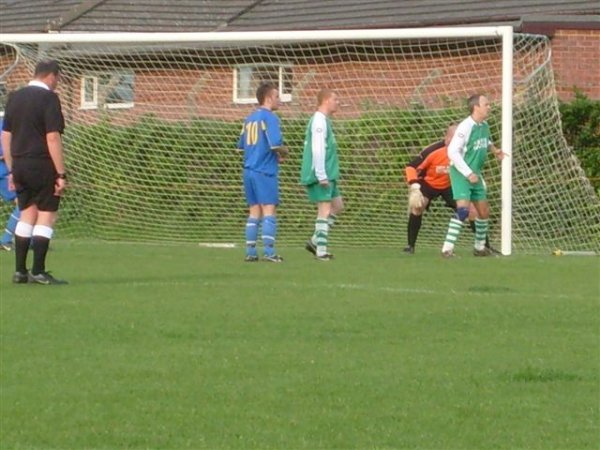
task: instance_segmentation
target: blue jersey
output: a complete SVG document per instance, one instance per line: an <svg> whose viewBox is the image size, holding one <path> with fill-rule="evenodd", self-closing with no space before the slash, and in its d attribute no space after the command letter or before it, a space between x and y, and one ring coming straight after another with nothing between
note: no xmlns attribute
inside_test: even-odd
<svg viewBox="0 0 600 450"><path fill-rule="evenodd" d="M244 150L244 168L269 175L277 175L278 171L278 161L277 154L273 150L283 145L283 140L279 118L271 111L265 108L259 107L245 119L238 144L238 148Z"/></svg>
<svg viewBox="0 0 600 450"><path fill-rule="evenodd" d="M4 156L2 146L1 139L0 142L0 178L6 177L9 173L8 169L4 160ZM0 117L0 132L2 129L3 121Z"/></svg>

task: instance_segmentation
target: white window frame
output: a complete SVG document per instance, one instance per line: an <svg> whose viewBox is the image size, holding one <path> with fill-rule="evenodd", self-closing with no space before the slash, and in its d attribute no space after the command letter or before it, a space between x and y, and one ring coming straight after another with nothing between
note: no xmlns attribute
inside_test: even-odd
<svg viewBox="0 0 600 450"><path fill-rule="evenodd" d="M233 72L233 102L236 104L257 104L258 102L255 95L255 91L251 93L250 97L238 97L239 70L246 67L259 69L270 68L277 69L278 73L278 85L281 102L292 102L292 93L291 95L292 86L286 86L288 92L284 92L284 70L290 70L291 72L293 66L290 64L244 64L235 66Z"/></svg>
<svg viewBox="0 0 600 450"><path fill-rule="evenodd" d="M84 74L81 76L80 89L80 109L89 110L98 108L99 77L105 75L135 75L132 71L130 72L108 72ZM125 109L134 107L134 102L125 102L123 103L105 103L103 108L110 109ZM86 101L85 96L86 80L91 80L93 87L92 101Z"/></svg>
<svg viewBox="0 0 600 450"><path fill-rule="evenodd" d="M98 99L97 101L98 93L98 80L97 76L89 75L85 75L81 77L80 90L80 109L96 109L98 106ZM89 79L93 83L92 96L92 101L86 101L86 83Z"/></svg>

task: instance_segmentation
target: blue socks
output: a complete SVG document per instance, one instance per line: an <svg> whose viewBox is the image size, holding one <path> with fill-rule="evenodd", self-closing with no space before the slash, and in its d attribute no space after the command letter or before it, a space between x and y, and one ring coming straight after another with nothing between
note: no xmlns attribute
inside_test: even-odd
<svg viewBox="0 0 600 450"><path fill-rule="evenodd" d="M277 221L276 216L264 216L262 220L262 237L264 248L264 256L273 256L276 254L275 247L275 243L277 231ZM253 218L249 217L247 220L245 233L246 241L246 256L257 256L256 244L258 239L259 227L261 223L260 219Z"/></svg>
<svg viewBox="0 0 600 450"><path fill-rule="evenodd" d="M275 237L277 234L277 218L274 216L264 216L263 219L263 225L262 232L263 244L265 247L265 256L271 256L275 255Z"/></svg>
<svg viewBox="0 0 600 450"><path fill-rule="evenodd" d="M245 236L246 238L246 256L257 256L256 245L257 240L258 236L258 228L260 223L259 219L249 217L246 224Z"/></svg>
<svg viewBox="0 0 600 450"><path fill-rule="evenodd" d="M0 243L12 243L13 239L14 232L20 217L20 211L18 207L15 207L10 216L8 220L3 234Z"/></svg>
<svg viewBox="0 0 600 450"><path fill-rule="evenodd" d="M277 230L277 220L275 216L266 216L263 218L262 229L262 236L264 248L264 252L265 256L271 256L275 255L275 242Z"/></svg>

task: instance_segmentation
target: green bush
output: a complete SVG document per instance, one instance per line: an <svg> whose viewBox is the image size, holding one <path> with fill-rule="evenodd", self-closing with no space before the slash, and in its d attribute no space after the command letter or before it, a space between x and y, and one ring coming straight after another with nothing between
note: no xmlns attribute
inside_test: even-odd
<svg viewBox="0 0 600 450"><path fill-rule="evenodd" d="M151 231L151 227L186 229L184 222L194 231L204 224L209 226L216 220L232 227L231 233L236 233L244 206L241 185L241 155L235 150L240 128L240 121L231 122L203 119L182 123L165 121L153 115L146 115L129 124L115 124L109 117L94 124L72 124L67 128L65 144L74 187L62 214L66 221L73 223L72 229L84 229L92 235L107 237L161 235L161 230ZM404 165L425 146L443 136L445 124L462 114L449 108L439 111L394 110L369 112L356 119L334 122L345 179L344 192L350 198L358 198L368 189L371 207L389 210L388 205L399 197L398 188L404 184ZM299 188L298 180L305 130L309 115L282 119L286 142L291 151L288 161L281 168L281 178L289 188L282 190L282 199L287 205L297 204ZM289 209L288 225L301 216Z"/></svg>
<svg viewBox="0 0 600 450"><path fill-rule="evenodd" d="M235 150L241 121L199 119L189 122L170 122L149 114L124 125L107 117L94 124L72 124L67 128L65 143L73 188L66 197L61 219L71 235L85 234L105 238L158 237L171 238L164 230L181 230L181 239L200 240L215 234L214 229L219 226L219 236L236 235L241 227L245 208L241 185L241 154ZM334 121L344 179L344 195L349 199L363 199L359 207L350 208L345 216L346 227L356 224L355 233L363 232L365 219L376 214L382 222L396 222L400 213L399 199L404 197L404 166L425 146L443 137L446 125L463 117L463 108L448 107L440 110L400 109L368 111L353 119ZM534 116L550 109L556 114L555 103L541 108L539 102L533 107L515 108L514 115L518 130L520 152L514 157L515 182L523 196L530 189L561 189L556 184L535 182L549 176L546 161L538 164L545 153L538 148L546 141L563 143L560 130L555 127L553 134L540 136L538 129L527 125L545 120ZM564 133L596 188L600 190L600 139L598 135L600 104L578 94L573 104L562 104ZM300 117L282 117L282 125L291 154L281 168L282 190L282 217L287 223L284 233L300 235L306 227L307 214L303 191L297 182L308 114ZM499 142L501 113L497 110L490 119L494 141ZM490 164L490 180L498 179L499 166ZM555 194L550 190L547 197L554 198Z"/></svg>
<svg viewBox="0 0 600 450"><path fill-rule="evenodd" d="M590 180L596 191L600 196L600 101L589 99L585 94L578 90L575 90L575 99L569 103L561 102L560 109L563 133L569 145L573 148L576 155L580 161L587 176Z"/></svg>

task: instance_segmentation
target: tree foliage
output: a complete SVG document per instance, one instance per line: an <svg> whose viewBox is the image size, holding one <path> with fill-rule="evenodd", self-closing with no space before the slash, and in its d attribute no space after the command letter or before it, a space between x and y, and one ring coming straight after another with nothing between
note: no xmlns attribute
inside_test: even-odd
<svg viewBox="0 0 600 450"><path fill-rule="evenodd" d="M561 102L560 107L563 134L579 159L586 174L599 194L600 194L600 101L590 99L581 91L575 89L575 98L570 102Z"/></svg>

